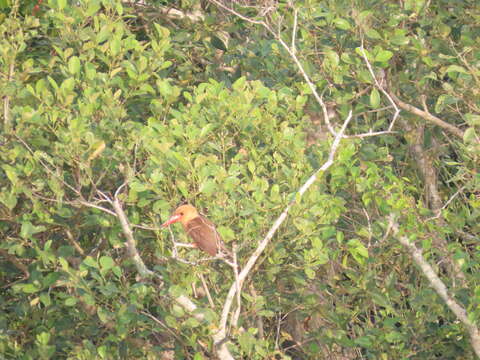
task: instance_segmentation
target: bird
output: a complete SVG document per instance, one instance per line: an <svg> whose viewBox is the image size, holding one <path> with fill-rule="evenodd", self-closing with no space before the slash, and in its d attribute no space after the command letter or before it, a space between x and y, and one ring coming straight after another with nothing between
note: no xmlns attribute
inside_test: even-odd
<svg viewBox="0 0 480 360"><path fill-rule="evenodd" d="M176 222L180 222L188 236L192 238L194 246L198 248L212 256L221 257L232 257L232 253L226 248L214 224L204 216L200 215L196 208L189 204L185 204L178 207L167 221L160 226L166 227Z"/></svg>

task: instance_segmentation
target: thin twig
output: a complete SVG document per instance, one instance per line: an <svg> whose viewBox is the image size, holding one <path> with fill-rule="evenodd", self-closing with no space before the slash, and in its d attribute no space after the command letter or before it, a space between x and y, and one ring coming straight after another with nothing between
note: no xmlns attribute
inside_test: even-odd
<svg viewBox="0 0 480 360"><path fill-rule="evenodd" d="M0 248L0 254L13 264L16 268L20 270L24 275L25 276L21 279L22 281L28 279L30 276L29 269L28 271L28 266L22 263L17 257L12 254L10 254L7 250ZM8 284L4 287L6 287L10 286L10 284Z"/></svg>
<svg viewBox="0 0 480 360"><path fill-rule="evenodd" d="M430 221L439 218L441 215L442 210L443 210L448 207L449 204L465 189L466 185L464 185L451 196L448 200L440 209L436 210L437 214L434 216L427 219L426 220L426 221Z"/></svg>
<svg viewBox="0 0 480 360"><path fill-rule="evenodd" d="M160 231L164 229L157 227L152 227L144 225L138 225L132 224L132 228L133 227L145 230L154 231Z"/></svg>
<svg viewBox="0 0 480 360"><path fill-rule="evenodd" d="M203 288L205 292L210 305L212 309L216 308L212 298L208 287L204 277L202 273L198 273L198 277L200 278L202 285Z"/></svg>
<svg viewBox="0 0 480 360"><path fill-rule="evenodd" d="M419 109L414 106L404 102L391 92L391 96L399 107L406 111L418 116L429 122L434 124L444 129L462 139L464 134L463 130L460 129L455 126L450 124L435 116Z"/></svg>
<svg viewBox="0 0 480 360"><path fill-rule="evenodd" d="M72 203L76 203L81 204L88 207L95 208L116 217L118 215L113 211L104 207L102 207L90 202L82 200L77 200L72 202Z"/></svg>
<svg viewBox="0 0 480 360"><path fill-rule="evenodd" d="M278 350L279 350L280 346L279 345L280 338L281 324L282 319L281 314L277 314L277 319L278 319L276 323L276 328L275 345L275 349Z"/></svg>
<svg viewBox="0 0 480 360"><path fill-rule="evenodd" d="M78 242L75 240L70 230L69 229L65 229L65 234L66 232L67 237L70 242L74 247L79 254L83 256L85 255L85 252Z"/></svg>
<svg viewBox="0 0 480 360"><path fill-rule="evenodd" d="M159 319L148 312L146 311L141 310L140 313L148 317L156 323L163 327L166 330L175 338L180 341L182 341L181 340L176 333L172 330L165 324Z"/></svg>
<svg viewBox="0 0 480 360"><path fill-rule="evenodd" d="M367 210L363 207L363 209L362 209L367 219L368 225L368 230L369 234L368 239L368 248L370 248L371 244L372 234L373 234L371 222L370 217Z"/></svg>
<svg viewBox="0 0 480 360"><path fill-rule="evenodd" d="M256 318L258 333L258 337L259 339L263 339L264 337L264 327L262 315L256 314ZM253 298L254 302L254 305L257 301L258 295L252 282L249 284L249 288Z"/></svg>

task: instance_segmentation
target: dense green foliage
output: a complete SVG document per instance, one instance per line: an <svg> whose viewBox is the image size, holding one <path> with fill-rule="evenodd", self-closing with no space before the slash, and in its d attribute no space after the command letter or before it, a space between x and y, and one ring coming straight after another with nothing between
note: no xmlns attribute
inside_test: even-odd
<svg viewBox="0 0 480 360"><path fill-rule="evenodd" d="M232 270L218 259L189 266L173 258L170 232L157 228L180 202L192 202L215 222L228 247L236 246L241 267L303 183L327 160L332 138L318 122L322 111L291 57L265 27L248 22L211 3L154 1L138 4L113 0L75 1L60 0L15 2L0 0L0 93L2 109L0 167L0 358L10 359L157 359L173 350L177 359L207 359L213 357L212 335L234 276ZM460 136L422 116L403 110L389 135L342 139L333 164L296 204L251 273L243 290L239 329L231 329L229 347L235 358L367 359L468 359L474 357L467 331L432 288L392 233L389 217L397 216L400 232L414 241L474 323L480 316L478 236L480 232L480 177L478 173L480 110L480 4L476 1L304 1L235 8L242 15L268 22L290 46L294 29L296 53L306 72L335 112L332 122L338 129L350 110L354 113L347 134L386 131L394 115L390 101L375 85L360 48L362 43L372 68L389 93L456 128ZM131 258L126 255L123 228L102 193L110 199L124 182L126 186L119 198L133 228L138 250L145 264L163 277L163 284L139 276ZM174 301L178 295L187 295L207 315L203 323ZM202 13L202 18L173 19L165 6L190 14ZM180 251L181 258L193 261L203 258L198 250L186 249ZM214 309L202 293L201 275L205 278L215 305ZM171 228L178 241L189 242L177 224Z"/></svg>

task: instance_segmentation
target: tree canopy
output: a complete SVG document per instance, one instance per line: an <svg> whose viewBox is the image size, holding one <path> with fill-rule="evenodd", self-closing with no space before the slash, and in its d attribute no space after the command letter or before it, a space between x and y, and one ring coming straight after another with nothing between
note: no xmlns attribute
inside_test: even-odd
<svg viewBox="0 0 480 360"><path fill-rule="evenodd" d="M480 154L480 5L479 1L425 0L382 1L362 0L240 1L0 0L0 287L0 357L7 359L162 359L469 359L480 356L479 312ZM192 203L214 222L227 247L235 253L233 264L181 245L190 241L181 226L159 227L179 204Z"/></svg>

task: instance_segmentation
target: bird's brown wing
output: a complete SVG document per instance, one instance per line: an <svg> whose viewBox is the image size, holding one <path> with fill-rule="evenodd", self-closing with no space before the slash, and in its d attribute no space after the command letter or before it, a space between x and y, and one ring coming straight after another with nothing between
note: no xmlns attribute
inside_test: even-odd
<svg viewBox="0 0 480 360"><path fill-rule="evenodd" d="M212 256L216 256L217 252L222 241L213 223L209 221L209 220L202 216L199 216L189 221L186 225L185 229L188 235L192 238L194 242L199 248L207 253Z"/></svg>

